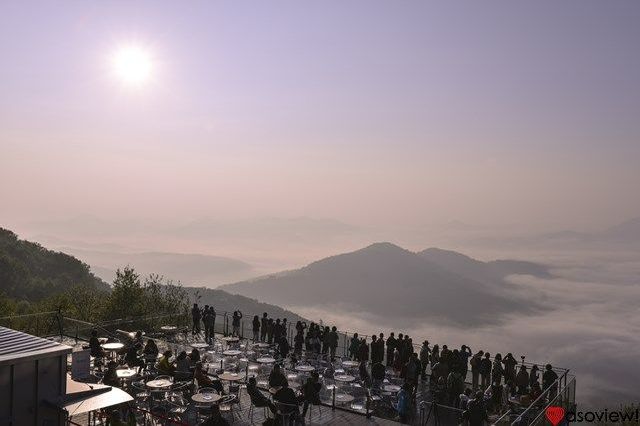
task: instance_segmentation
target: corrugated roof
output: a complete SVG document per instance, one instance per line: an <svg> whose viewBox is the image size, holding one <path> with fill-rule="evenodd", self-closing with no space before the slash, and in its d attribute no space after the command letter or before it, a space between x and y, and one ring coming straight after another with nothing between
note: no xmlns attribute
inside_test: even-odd
<svg viewBox="0 0 640 426"><path fill-rule="evenodd" d="M72 348L68 346L49 340L0 326L0 363L6 363L9 361L30 357L38 358L41 355L51 356L53 354L58 352L63 353L67 353L71 352Z"/></svg>

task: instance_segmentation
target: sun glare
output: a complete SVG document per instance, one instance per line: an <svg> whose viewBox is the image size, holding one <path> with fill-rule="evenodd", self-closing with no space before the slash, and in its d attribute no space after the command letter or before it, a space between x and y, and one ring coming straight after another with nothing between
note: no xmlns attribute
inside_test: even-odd
<svg viewBox="0 0 640 426"><path fill-rule="evenodd" d="M148 81L152 71L153 65L149 52L142 48L137 46L127 46L121 48L115 52L113 59L114 70L118 78L127 85L138 86L143 84Z"/></svg>

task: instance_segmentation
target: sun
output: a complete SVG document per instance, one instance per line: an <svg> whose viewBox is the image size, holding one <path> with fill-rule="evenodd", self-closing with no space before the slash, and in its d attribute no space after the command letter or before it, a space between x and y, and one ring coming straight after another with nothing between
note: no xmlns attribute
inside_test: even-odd
<svg viewBox="0 0 640 426"><path fill-rule="evenodd" d="M122 47L115 52L113 56L113 69L117 77L125 84L133 86L138 86L142 85L148 81L153 70L153 62L150 53L142 47L131 45Z"/></svg>

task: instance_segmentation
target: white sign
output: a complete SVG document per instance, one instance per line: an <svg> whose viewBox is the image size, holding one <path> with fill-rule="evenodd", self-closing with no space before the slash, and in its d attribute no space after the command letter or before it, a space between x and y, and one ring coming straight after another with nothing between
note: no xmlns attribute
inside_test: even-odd
<svg viewBox="0 0 640 426"><path fill-rule="evenodd" d="M74 380L81 379L87 379L90 375L90 349L85 349L87 350L82 350L73 352L72 356L71 375Z"/></svg>

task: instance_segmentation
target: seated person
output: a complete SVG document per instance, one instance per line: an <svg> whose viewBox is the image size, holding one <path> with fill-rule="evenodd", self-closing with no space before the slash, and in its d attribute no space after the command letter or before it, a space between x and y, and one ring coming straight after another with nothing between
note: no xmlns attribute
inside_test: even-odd
<svg viewBox="0 0 640 426"><path fill-rule="evenodd" d="M120 386L120 381L118 377L116 372L117 364L115 361L110 361L107 365L107 369L102 380L102 383L109 386Z"/></svg>
<svg viewBox="0 0 640 426"><path fill-rule="evenodd" d="M380 362L377 362L371 366L371 373L373 381L373 386L376 387L380 387L380 386L385 378L386 374L386 369L384 365Z"/></svg>
<svg viewBox="0 0 640 426"><path fill-rule="evenodd" d="M139 358L137 351L135 346L132 345L127 348L127 351L125 357L125 361L130 368L138 367L138 375L144 366L144 361Z"/></svg>
<svg viewBox="0 0 640 426"><path fill-rule="evenodd" d="M319 373L313 371L310 376L305 383L302 388L302 394L303 408L302 417L304 418L308 409L309 404L320 405L320 391L322 387L321 383L319 381Z"/></svg>
<svg viewBox="0 0 640 426"><path fill-rule="evenodd" d="M198 349L197 348L193 348L189 355L189 358L193 366L194 365L201 360L200 353Z"/></svg>
<svg viewBox="0 0 640 426"><path fill-rule="evenodd" d="M222 416L219 409L219 405L211 405L211 414L200 426L228 426L229 422L224 418Z"/></svg>
<svg viewBox="0 0 640 426"><path fill-rule="evenodd" d="M203 366L202 362L197 362L195 368L194 377L197 382L198 388L211 388L215 389L218 393L223 394L223 387L221 383L217 378L213 379L212 377L208 375Z"/></svg>
<svg viewBox="0 0 640 426"><path fill-rule="evenodd" d="M277 411L275 418L276 424L284 424L284 420L288 420L290 421L298 417L298 401L294 391L287 386L289 385L285 382L282 388L276 392L273 398Z"/></svg>
<svg viewBox="0 0 640 426"><path fill-rule="evenodd" d="M185 351L180 352L175 361L176 365L175 374L176 379L181 380L190 379L192 378L191 367L191 362Z"/></svg>
<svg viewBox="0 0 640 426"><path fill-rule="evenodd" d="M138 351L142 349L143 347L143 337L142 331L138 330L135 334L135 335L132 341L133 346L135 346Z"/></svg>
<svg viewBox="0 0 640 426"><path fill-rule="evenodd" d="M288 381L286 377L282 372L279 364L275 364L272 371L269 376L268 383L269 387L276 388L288 386Z"/></svg>
<svg viewBox="0 0 640 426"><path fill-rule="evenodd" d="M258 389L257 384L255 377L250 377L247 386L247 392L250 398L251 402L256 408L267 407L274 413L276 413L276 408L274 404L267 397L263 395L261 391Z"/></svg>
<svg viewBox="0 0 640 426"><path fill-rule="evenodd" d="M90 355L97 358L101 358L105 356L104 350L103 349L98 339L96 330L92 330L91 332L91 336L89 341Z"/></svg>
<svg viewBox="0 0 640 426"><path fill-rule="evenodd" d="M169 361L172 355L171 350L168 350L163 353L163 355L158 362L157 369L159 373L169 375L173 375L176 369L174 363Z"/></svg>

